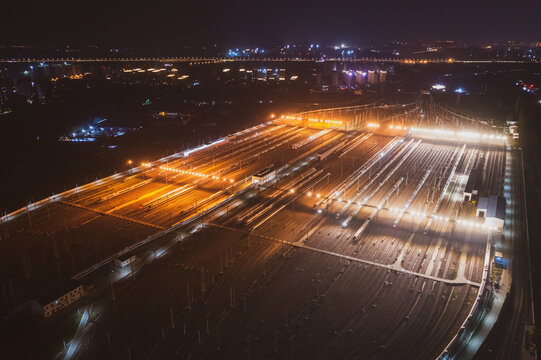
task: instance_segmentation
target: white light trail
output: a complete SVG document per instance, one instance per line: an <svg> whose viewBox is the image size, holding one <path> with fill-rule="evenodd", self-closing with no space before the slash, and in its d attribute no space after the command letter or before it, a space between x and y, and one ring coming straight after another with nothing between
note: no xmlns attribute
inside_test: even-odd
<svg viewBox="0 0 541 360"><path fill-rule="evenodd" d="M426 181L432 170L430 168L425 174L423 178L402 209L401 209L399 214L394 221L392 227L396 227L404 214L407 210L418 193Z"/></svg>
<svg viewBox="0 0 541 360"><path fill-rule="evenodd" d="M431 225L433 220L434 215L437 211L444 197L451 182L453 178L460 161L465 151L466 145L463 145L463 146L457 158L450 174L443 189L437 202L432 212L432 214L430 218L425 227L424 232L427 232Z"/></svg>
<svg viewBox="0 0 541 360"><path fill-rule="evenodd" d="M393 169L378 185L375 190L361 201L357 206L354 211L350 214L346 220L346 223L349 223L353 217L357 215L365 204L377 193L380 189L394 174L402 165L407 159L415 150L421 142L421 140L417 141L413 146L400 161ZM373 182L376 178L371 181ZM390 165L390 163L386 165Z"/></svg>
<svg viewBox="0 0 541 360"><path fill-rule="evenodd" d="M460 140L466 140L471 141L480 140L503 141L507 141L507 136L503 135L486 133L475 132L469 131L457 131L441 129L436 129L418 128L410 128L410 134L418 133L445 138L443 139L457 138Z"/></svg>
<svg viewBox="0 0 541 360"><path fill-rule="evenodd" d="M355 233L353 236L353 238L355 241L366 228L370 222L377 214L382 207L392 194L397 190L404 179L402 176L395 184L392 189L373 210L369 217L361 226Z"/></svg>
<svg viewBox="0 0 541 360"><path fill-rule="evenodd" d="M204 149L227 141L227 138L222 138L211 143L202 145L198 147L184 151L183 154L184 157L186 157L192 153L199 151Z"/></svg>

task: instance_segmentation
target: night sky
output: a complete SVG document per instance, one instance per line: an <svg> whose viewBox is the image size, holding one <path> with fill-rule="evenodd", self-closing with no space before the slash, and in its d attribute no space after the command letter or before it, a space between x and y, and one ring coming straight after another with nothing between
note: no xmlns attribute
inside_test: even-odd
<svg viewBox="0 0 541 360"><path fill-rule="evenodd" d="M311 1L289 0L265 1L257 0L223 1L162 1L74 0L70 1L0 0L0 42L39 45L54 44L125 46L135 48L157 47L174 48L180 45L195 45L216 42L222 45L240 46L263 45L296 41L319 41L323 43L344 42L367 44L387 40L418 40L451 39L477 42L508 39L541 41L541 0L368 0L315 0Z"/></svg>

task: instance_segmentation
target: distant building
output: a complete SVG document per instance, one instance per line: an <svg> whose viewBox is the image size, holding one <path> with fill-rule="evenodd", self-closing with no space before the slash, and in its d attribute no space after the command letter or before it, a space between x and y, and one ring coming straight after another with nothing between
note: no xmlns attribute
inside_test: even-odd
<svg viewBox="0 0 541 360"><path fill-rule="evenodd" d="M18 79L16 83L16 90L17 94L25 97L28 98L32 95L32 90L33 84L31 79L27 77L19 79Z"/></svg>
<svg viewBox="0 0 541 360"><path fill-rule="evenodd" d="M380 83L384 83L386 82L387 72L388 71L382 70L380 71L379 72L379 81Z"/></svg>
<svg viewBox="0 0 541 360"><path fill-rule="evenodd" d="M331 74L331 87L334 88L338 87L338 73L337 71L333 71Z"/></svg>
<svg viewBox="0 0 541 360"><path fill-rule="evenodd" d="M273 167L269 167L257 173L252 176L252 183L255 184L262 184L269 181L273 180L275 177L275 171L271 169Z"/></svg>
<svg viewBox="0 0 541 360"><path fill-rule="evenodd" d="M76 280L68 279L58 284L49 290L40 297L37 302L42 308L44 317L49 317L58 311L66 307L77 300L84 295L82 284Z"/></svg>
<svg viewBox="0 0 541 360"><path fill-rule="evenodd" d="M518 122L512 121L506 121L507 124L509 132L514 140L519 138L519 133Z"/></svg>
<svg viewBox="0 0 541 360"><path fill-rule="evenodd" d="M477 216L485 218L485 224L492 227L496 227L500 231L503 229L505 217L506 201L504 197L495 195L492 195L487 198L485 197L480 198L478 202L476 213Z"/></svg>
<svg viewBox="0 0 541 360"><path fill-rule="evenodd" d="M481 197L477 203L476 216L484 218L485 217L488 210L488 198L484 197Z"/></svg>
<svg viewBox="0 0 541 360"><path fill-rule="evenodd" d="M321 72L317 72L315 76L315 86L316 88L320 88L322 84L322 76Z"/></svg>
<svg viewBox="0 0 541 360"><path fill-rule="evenodd" d="M126 267L132 263L136 260L136 256L133 254L129 252L127 253L122 255L116 258L114 261L116 265L122 268Z"/></svg>
<svg viewBox="0 0 541 360"><path fill-rule="evenodd" d="M349 89L352 85L352 81L354 81L355 72L351 70L347 70L349 71L344 71L345 79L345 84Z"/></svg>
<svg viewBox="0 0 541 360"><path fill-rule="evenodd" d="M484 167L485 161L485 157L483 152L481 152L475 161L474 165L469 175L464 191L464 200L474 202L481 196L487 196L487 194L480 193L482 184L482 170Z"/></svg>
<svg viewBox="0 0 541 360"><path fill-rule="evenodd" d="M366 82L367 73L362 71L357 70L355 74L355 83L361 86L365 84Z"/></svg>
<svg viewBox="0 0 541 360"><path fill-rule="evenodd" d="M517 125L513 125L509 126L509 132L512 136L513 139L517 139L519 138L519 134L518 127Z"/></svg>
<svg viewBox="0 0 541 360"><path fill-rule="evenodd" d="M278 69L267 68L266 71L265 76L266 74L266 81L270 83L273 83L278 82L279 75L278 70Z"/></svg>
<svg viewBox="0 0 541 360"><path fill-rule="evenodd" d="M10 110L9 107L9 96L11 95L13 87L13 84L9 78L6 73L1 70L0 71L0 113L2 113Z"/></svg>
<svg viewBox="0 0 541 360"><path fill-rule="evenodd" d="M464 200L467 201L471 202L469 201L475 200L479 190L479 186L480 180L479 173L477 169L472 169L470 172L464 191Z"/></svg>
<svg viewBox="0 0 541 360"><path fill-rule="evenodd" d="M278 80L281 81L285 81L287 78L287 72L285 68L280 68L279 71L279 76Z"/></svg>
<svg viewBox="0 0 541 360"><path fill-rule="evenodd" d="M368 73L368 79L367 79L369 84L371 85L375 85L378 83L378 79L376 71L372 70L369 70Z"/></svg>

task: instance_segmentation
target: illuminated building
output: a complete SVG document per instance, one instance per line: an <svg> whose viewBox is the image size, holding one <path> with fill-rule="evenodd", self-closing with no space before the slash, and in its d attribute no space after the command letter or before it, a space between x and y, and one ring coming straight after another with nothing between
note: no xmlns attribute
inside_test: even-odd
<svg viewBox="0 0 541 360"><path fill-rule="evenodd" d="M114 262L116 263L114 264L120 267L123 268L129 265L135 261L136 257L134 254L130 253L126 253L116 258Z"/></svg>
<svg viewBox="0 0 541 360"><path fill-rule="evenodd" d="M368 79L367 79L369 84L372 85L376 85L378 82L378 77L376 71L372 70L369 70L368 73Z"/></svg>
<svg viewBox="0 0 541 360"><path fill-rule="evenodd" d="M273 180L275 177L275 171L271 168L269 167L257 173L252 176L252 183L257 184L262 184L269 181Z"/></svg>
<svg viewBox="0 0 541 360"><path fill-rule="evenodd" d="M338 73L337 71L333 71L331 75L331 87L336 88L338 85Z"/></svg>
<svg viewBox="0 0 541 360"><path fill-rule="evenodd" d="M9 99L9 95L12 91L13 86L10 79L9 78L6 73L0 70L0 113L4 112L9 111L9 107L8 103Z"/></svg>
<svg viewBox="0 0 541 360"><path fill-rule="evenodd" d="M386 81L387 73L388 72L384 70L380 70L379 73L379 82L381 83L385 83Z"/></svg>
<svg viewBox="0 0 541 360"><path fill-rule="evenodd" d="M355 80L357 84L362 86L363 85L366 83L367 79L367 74L366 72L357 70L355 74Z"/></svg>
<svg viewBox="0 0 541 360"><path fill-rule="evenodd" d="M18 79L16 83L16 90L17 94L23 96L27 98L31 96L32 94L32 81L30 78L26 77L24 78Z"/></svg>
<svg viewBox="0 0 541 360"><path fill-rule="evenodd" d="M80 298L83 294L83 289L82 284L75 280L71 279L59 283L56 287L49 290L38 299L38 303L43 307L43 315L48 318L58 311L66 307Z"/></svg>
<svg viewBox="0 0 541 360"><path fill-rule="evenodd" d="M501 231L503 229L505 217L506 201L504 197L496 195L492 195L487 198L485 197L479 199L476 212L476 216L480 217L485 219L485 225L496 228Z"/></svg>

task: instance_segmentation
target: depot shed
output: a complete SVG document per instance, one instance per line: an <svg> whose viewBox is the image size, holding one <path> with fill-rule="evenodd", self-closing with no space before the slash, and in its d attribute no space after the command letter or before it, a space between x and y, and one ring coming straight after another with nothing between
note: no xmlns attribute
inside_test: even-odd
<svg viewBox="0 0 541 360"><path fill-rule="evenodd" d="M487 198L485 197L479 198L477 206L476 215L479 217L485 218L485 224L492 227L495 227L500 230L503 229L505 217L506 201L504 197L495 195L492 195Z"/></svg>
<svg viewBox="0 0 541 360"><path fill-rule="evenodd" d="M120 267L123 268L129 265L135 261L136 259L136 255L130 252L129 252L122 255L121 255L114 260L115 264Z"/></svg>
<svg viewBox="0 0 541 360"><path fill-rule="evenodd" d="M42 294L36 302L42 307L44 316L49 317L58 311L66 307L77 300L84 295L82 285L79 281L71 279L62 281Z"/></svg>

